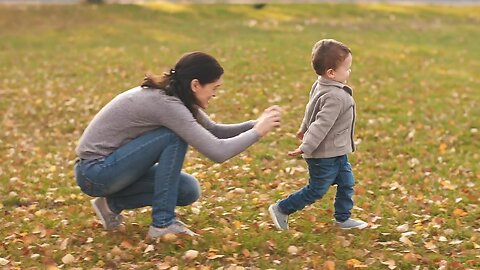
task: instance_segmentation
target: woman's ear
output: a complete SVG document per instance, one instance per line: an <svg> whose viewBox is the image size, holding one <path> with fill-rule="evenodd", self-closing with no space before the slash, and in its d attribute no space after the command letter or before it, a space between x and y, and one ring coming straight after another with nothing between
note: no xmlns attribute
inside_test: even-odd
<svg viewBox="0 0 480 270"><path fill-rule="evenodd" d="M335 71L332 69L328 69L325 73L328 78L333 79L335 78Z"/></svg>
<svg viewBox="0 0 480 270"><path fill-rule="evenodd" d="M200 83L198 79L193 79L191 82L191 88L194 93L197 92L200 86Z"/></svg>

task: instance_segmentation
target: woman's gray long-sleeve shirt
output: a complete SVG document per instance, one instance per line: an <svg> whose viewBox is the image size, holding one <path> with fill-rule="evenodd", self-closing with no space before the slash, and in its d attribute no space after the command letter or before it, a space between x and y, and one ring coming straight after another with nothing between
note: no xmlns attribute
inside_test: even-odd
<svg viewBox="0 0 480 270"><path fill-rule="evenodd" d="M100 110L87 127L79 141L76 151L78 157L82 159L95 159L106 157L121 146L147 132L163 127L169 128L186 142L208 158L215 162L222 162L240 153L259 140L260 136L253 128L255 121L249 121L237 124L216 124L200 109L196 120L179 98L166 95L163 90L147 88L136 87L118 95Z"/></svg>

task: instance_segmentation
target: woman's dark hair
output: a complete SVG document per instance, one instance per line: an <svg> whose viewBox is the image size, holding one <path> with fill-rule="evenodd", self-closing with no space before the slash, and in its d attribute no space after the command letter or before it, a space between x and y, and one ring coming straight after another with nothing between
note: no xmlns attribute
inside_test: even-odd
<svg viewBox="0 0 480 270"><path fill-rule="evenodd" d="M219 79L224 72L222 67L215 58L205 53L199 52L192 52L183 55L178 61L173 69L160 75L147 74L142 82L141 87L160 89L164 90L167 95L176 96L180 99L194 116L196 116L198 108L194 94L191 88L191 81L196 79L203 85L214 82Z"/></svg>
<svg viewBox="0 0 480 270"><path fill-rule="evenodd" d="M319 75L324 75L327 70L331 69L335 70L348 56L352 51L344 44L340 42L333 39L324 39L317 42L314 46L312 50L312 65L315 71Z"/></svg>

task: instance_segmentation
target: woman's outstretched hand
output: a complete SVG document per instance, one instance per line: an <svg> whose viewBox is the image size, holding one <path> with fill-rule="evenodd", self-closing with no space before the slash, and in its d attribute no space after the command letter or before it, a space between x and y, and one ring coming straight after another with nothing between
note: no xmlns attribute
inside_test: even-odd
<svg viewBox="0 0 480 270"><path fill-rule="evenodd" d="M275 127L277 127L280 125L281 115L281 109L279 106L275 105L265 109L265 110L262 114L257 120L257 122L254 127L255 130L262 136L266 135L269 132Z"/></svg>

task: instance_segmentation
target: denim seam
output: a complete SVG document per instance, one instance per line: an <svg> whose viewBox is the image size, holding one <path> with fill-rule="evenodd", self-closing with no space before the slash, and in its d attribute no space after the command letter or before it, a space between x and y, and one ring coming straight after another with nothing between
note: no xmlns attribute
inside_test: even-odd
<svg viewBox="0 0 480 270"><path fill-rule="evenodd" d="M180 142L178 139L173 146L173 155L175 158L175 160L176 162L178 149L179 143ZM166 176L167 179L171 177L171 172L175 163L177 163L172 160L171 160L169 169L166 171L170 174ZM174 223L174 220L172 220L168 222L164 224L163 223L163 227L166 227ZM162 202L161 200L161 205L166 205L165 199L166 200L168 200L168 196L164 196ZM159 219L162 219L161 220L165 218L165 213L161 213ZM175 214L174 215L175 217Z"/></svg>

